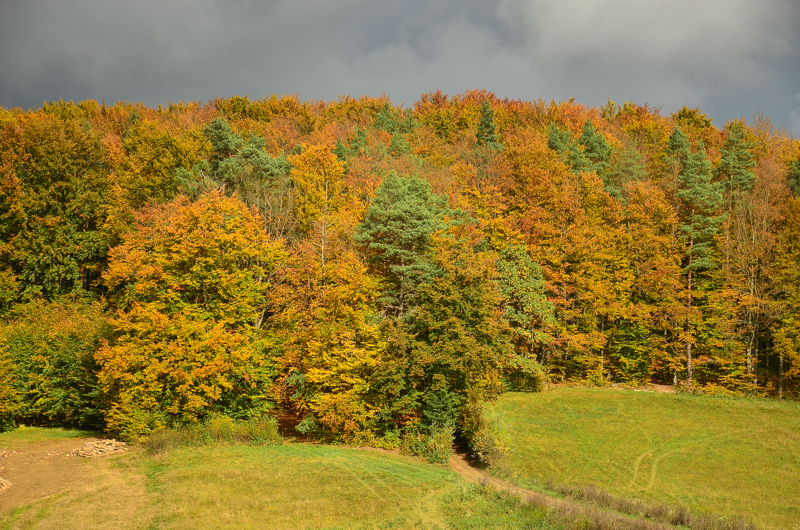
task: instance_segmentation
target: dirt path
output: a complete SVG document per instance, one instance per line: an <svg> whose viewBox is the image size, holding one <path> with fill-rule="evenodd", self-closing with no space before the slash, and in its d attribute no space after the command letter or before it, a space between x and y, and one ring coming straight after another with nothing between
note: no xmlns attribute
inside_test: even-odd
<svg viewBox="0 0 800 530"><path fill-rule="evenodd" d="M450 460L450 467L467 481L518 497L525 503L529 503L552 510L559 514L569 517L583 517L594 523L594 527L622 529L653 530L665 530L674 529L673 526L624 515L571 500L552 497L542 493L516 486L506 481L491 476L484 471L471 466L462 455L454 454Z"/></svg>
<svg viewBox="0 0 800 530"><path fill-rule="evenodd" d="M44 498L95 482L108 465L104 461L106 456L87 458L76 456L70 456L70 452L83 449L86 442L100 442L98 438L74 438L68 439L25 444L0 451L0 477L5 480L7 487L0 491L0 511L19 506L23 506Z"/></svg>

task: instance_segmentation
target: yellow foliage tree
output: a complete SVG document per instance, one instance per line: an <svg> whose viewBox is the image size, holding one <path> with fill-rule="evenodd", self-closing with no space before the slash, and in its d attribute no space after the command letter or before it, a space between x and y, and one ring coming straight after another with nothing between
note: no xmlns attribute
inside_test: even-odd
<svg viewBox="0 0 800 530"><path fill-rule="evenodd" d="M110 404L107 418L109 429L135 439L159 427L195 421L213 413L243 416L257 414L270 406L267 390L275 373L262 328L275 271L285 259L283 243L267 236L261 220L236 198L214 190L194 203L182 196L163 206L150 207L139 216L137 227L111 253L109 267L103 277L116 308L114 341L99 350L100 380Z"/></svg>
<svg viewBox="0 0 800 530"><path fill-rule="evenodd" d="M323 228L329 224L332 213L339 209L344 202L344 168L330 146L324 145L303 146L303 152L288 158L292 166L290 173L291 177L298 190L295 200L295 205L297 220L301 228L308 231L317 223L322 223Z"/></svg>

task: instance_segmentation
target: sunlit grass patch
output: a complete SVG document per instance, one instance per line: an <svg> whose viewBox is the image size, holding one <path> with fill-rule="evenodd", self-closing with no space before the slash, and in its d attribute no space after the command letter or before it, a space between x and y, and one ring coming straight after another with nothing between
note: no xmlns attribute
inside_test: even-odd
<svg viewBox="0 0 800 530"><path fill-rule="evenodd" d="M798 404L759 400L577 388L567 388L536 394L507 394L492 411L508 424L513 450L509 458L509 478L524 486L546 488L547 483L591 485L617 496L685 507L694 513L733 516L742 515L766 527L785 528L800 520L800 416Z"/></svg>
<svg viewBox="0 0 800 530"><path fill-rule="evenodd" d="M518 499L465 482L446 465L432 465L419 458L390 453L319 445L293 444L265 446L226 444L175 446L154 455L134 450L108 461L96 481L3 513L0 508L0 528L149 528L380 529L559 529L565 526L551 521L551 515L539 508L522 505Z"/></svg>
<svg viewBox="0 0 800 530"><path fill-rule="evenodd" d="M24 425L10 431L0 433L0 448L11 447L28 444L67 439L95 436L102 436L102 433L91 431L72 429L57 428L35 427L29 427Z"/></svg>
<svg viewBox="0 0 800 530"><path fill-rule="evenodd" d="M509 508L505 503L499 511L493 497L486 499L480 491L464 483L446 467L426 464L417 459L391 454L297 444L270 448L223 447L213 451L202 448L181 449L143 463L149 477L149 487L158 505L164 507L159 523L171 528L196 528L200 523L220 528L445 528L474 520L477 527L485 527L486 518L495 518ZM529 519L533 513L539 521L543 514L529 508ZM468 509L452 509L459 502ZM525 518L521 512L514 517Z"/></svg>

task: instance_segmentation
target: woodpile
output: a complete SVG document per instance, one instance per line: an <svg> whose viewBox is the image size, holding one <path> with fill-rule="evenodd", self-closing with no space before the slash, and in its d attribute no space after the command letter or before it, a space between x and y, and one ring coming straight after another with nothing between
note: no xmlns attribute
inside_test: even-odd
<svg viewBox="0 0 800 530"><path fill-rule="evenodd" d="M0 477L0 493L1 493L8 489L13 484L9 481ZM0 449L0 459L7 458L16 453L18 451L13 451L5 449ZM4 466L0 465L0 472L4 470Z"/></svg>
<svg viewBox="0 0 800 530"><path fill-rule="evenodd" d="M72 450L65 456L72 457L82 457L86 458L98 456L115 452L128 450L124 442L117 441L112 439L113 440L102 440L85 442L83 448Z"/></svg>

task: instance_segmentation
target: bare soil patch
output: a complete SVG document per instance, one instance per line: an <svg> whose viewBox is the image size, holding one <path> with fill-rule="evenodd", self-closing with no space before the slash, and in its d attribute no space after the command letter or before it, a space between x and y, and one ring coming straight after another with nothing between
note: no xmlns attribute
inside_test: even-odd
<svg viewBox="0 0 800 530"><path fill-rule="evenodd" d="M44 498L72 489L80 485L90 483L95 480L98 474L107 465L79 456L93 456L115 452L107 449L109 441L95 438L74 438L63 440L56 440L23 445L17 448L3 450L0 460L0 475L6 487L0 490L0 511L19 506L23 506Z"/></svg>

